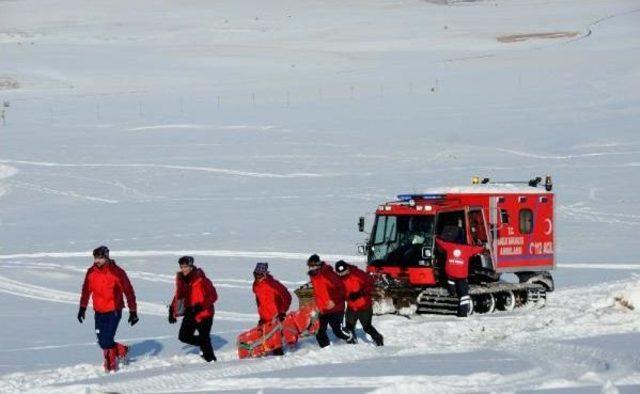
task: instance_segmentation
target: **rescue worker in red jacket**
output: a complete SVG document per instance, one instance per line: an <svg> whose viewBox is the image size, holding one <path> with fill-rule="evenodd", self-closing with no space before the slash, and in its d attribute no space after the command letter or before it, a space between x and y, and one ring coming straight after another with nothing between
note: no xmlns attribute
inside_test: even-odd
<svg viewBox="0 0 640 394"><path fill-rule="evenodd" d="M483 251L483 247L479 246L473 246L460 243L448 242L439 237L436 237L436 244L444 255L444 265L447 282L450 292L460 298L457 314L460 317L468 317L473 311L473 303L469 294L468 276L469 270L469 262L471 257Z"/></svg>
<svg viewBox="0 0 640 394"><path fill-rule="evenodd" d="M200 348L202 357L206 362L217 361L211 342L210 337L214 314L214 304L218 298L216 290L212 283L201 269L196 267L192 256L183 256L178 261L180 270L176 275L176 285L175 294L169 309L168 320L170 324L176 323L179 316L184 316L179 332L179 341ZM194 335L197 330L198 335Z"/></svg>
<svg viewBox="0 0 640 394"><path fill-rule="evenodd" d="M105 246L101 246L93 250L94 263L87 271L82 288L79 311L76 317L81 324L86 317L86 309L91 296L95 314L95 328L99 346L103 349L104 361L104 367L106 371L115 371L118 367L118 360L125 361L128 351L128 346L115 342L114 338L122 315L122 309L124 308L123 293L126 298L128 308L130 312L128 321L133 327L138 321L135 293L125 271L109 258L109 249Z"/></svg>
<svg viewBox="0 0 640 394"><path fill-rule="evenodd" d="M285 321L286 314L291 304L292 298L287 288L281 283L272 277L268 270L268 263L264 262L258 262L253 272L254 278L253 289L256 299L259 317L258 326L277 319L281 322ZM283 355L283 349L279 348L271 352L275 355Z"/></svg>
<svg viewBox="0 0 640 394"><path fill-rule="evenodd" d="M327 333L327 326L330 325L335 336L346 341L351 341L353 337L343 331L341 325L344 317L345 303L344 295L345 291L341 280L331 267L322 261L316 253L309 257L307 264L309 269L308 274L310 277L314 293L315 302L319 310L319 328L316 334L316 338L318 343L321 348L327 347L330 343Z"/></svg>
<svg viewBox="0 0 640 394"><path fill-rule="evenodd" d="M372 318L373 314L371 293L373 289L373 280L371 276L357 267L340 260L335 265L335 271L341 279L344 285L347 304L347 310L345 315L346 325L346 329L351 333L352 337L351 342L356 343L357 339L355 328L357 322L359 319L365 333L369 334L377 346L383 346L383 337L372 325Z"/></svg>

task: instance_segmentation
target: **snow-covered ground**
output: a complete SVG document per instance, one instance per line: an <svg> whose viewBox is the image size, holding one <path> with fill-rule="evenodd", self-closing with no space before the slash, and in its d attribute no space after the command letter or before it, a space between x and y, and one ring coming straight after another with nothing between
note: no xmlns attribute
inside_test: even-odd
<svg viewBox="0 0 640 394"><path fill-rule="evenodd" d="M640 252L637 239L640 222L640 6L636 0L509 0L497 1L321 0L159 2L155 1L0 1L0 392L100 392L270 391L407 392L532 391L555 392L637 392L640 388L640 276ZM304 260L313 251L332 261L343 256L356 262L357 216L371 216L378 203L401 193L468 184L473 174L507 181L548 174L554 177L557 200L557 291L549 296L547 308L463 320L447 317L382 317L375 320L388 345L379 349L366 342L354 347L339 344L320 351L310 339L281 359L236 360L235 337L257 321L251 287L251 270L257 260L269 260L273 273L292 289L306 280ZM75 319L80 287L92 247L109 244L117 261L128 270L140 300L141 323L132 328L122 323L118 336L132 347L133 362L114 375L104 375L91 319L80 326ZM177 327L167 324L165 306L171 296L177 256L192 253L221 293L212 335L220 362L209 366L177 341Z"/></svg>

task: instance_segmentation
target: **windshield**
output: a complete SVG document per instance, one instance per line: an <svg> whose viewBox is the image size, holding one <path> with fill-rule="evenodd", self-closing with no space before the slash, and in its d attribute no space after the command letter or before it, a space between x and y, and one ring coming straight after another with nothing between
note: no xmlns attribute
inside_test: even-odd
<svg viewBox="0 0 640 394"><path fill-rule="evenodd" d="M431 248L433 244L434 217L422 215L420 216L408 216L404 215L396 216L381 216L376 216L371 242L371 247L368 261L374 264L379 263L395 265L417 265L422 255L422 249L424 246Z"/></svg>

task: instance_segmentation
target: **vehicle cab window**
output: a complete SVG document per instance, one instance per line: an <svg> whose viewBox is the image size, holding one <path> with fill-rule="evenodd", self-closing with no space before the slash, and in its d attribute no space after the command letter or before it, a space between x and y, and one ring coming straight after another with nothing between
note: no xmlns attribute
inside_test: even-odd
<svg viewBox="0 0 640 394"><path fill-rule="evenodd" d="M451 212L443 212L438 215L436 233L438 237L445 241L460 244L466 244L467 240L465 228L466 228L465 214L464 211L453 211Z"/></svg>
<svg viewBox="0 0 640 394"><path fill-rule="evenodd" d="M469 212L468 216L470 233L471 239L473 245L482 246L486 245L488 241L485 223L482 211L478 209Z"/></svg>

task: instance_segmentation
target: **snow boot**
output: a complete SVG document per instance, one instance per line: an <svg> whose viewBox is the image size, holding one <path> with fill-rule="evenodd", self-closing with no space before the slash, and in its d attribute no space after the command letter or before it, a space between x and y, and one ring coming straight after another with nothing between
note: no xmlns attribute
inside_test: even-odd
<svg viewBox="0 0 640 394"><path fill-rule="evenodd" d="M473 302L470 296L469 295L465 295L460 298L457 314L458 317L466 317L470 316L473 312Z"/></svg>
<svg viewBox="0 0 640 394"><path fill-rule="evenodd" d="M117 358L117 352L115 347L110 349L105 349L103 350L104 360L104 366L105 372L117 371L118 367Z"/></svg>
<svg viewBox="0 0 640 394"><path fill-rule="evenodd" d="M109 349L103 349L104 364L103 362L103 364L105 372L107 372L107 374L110 370L109 355Z"/></svg>
<svg viewBox="0 0 640 394"><path fill-rule="evenodd" d="M207 362L216 362L217 360L216 356L213 354L211 355L206 355L208 356L202 355L201 354L202 359L206 361Z"/></svg>
<svg viewBox="0 0 640 394"><path fill-rule="evenodd" d="M212 362L210 361L217 362L217 357L216 357L214 352L212 350L211 353L206 353L201 351L200 353L200 357L207 362Z"/></svg>
<svg viewBox="0 0 640 394"><path fill-rule="evenodd" d="M125 345L120 343L116 343L116 345L115 349L118 360L119 361L124 365L128 365L128 355L129 347Z"/></svg>

